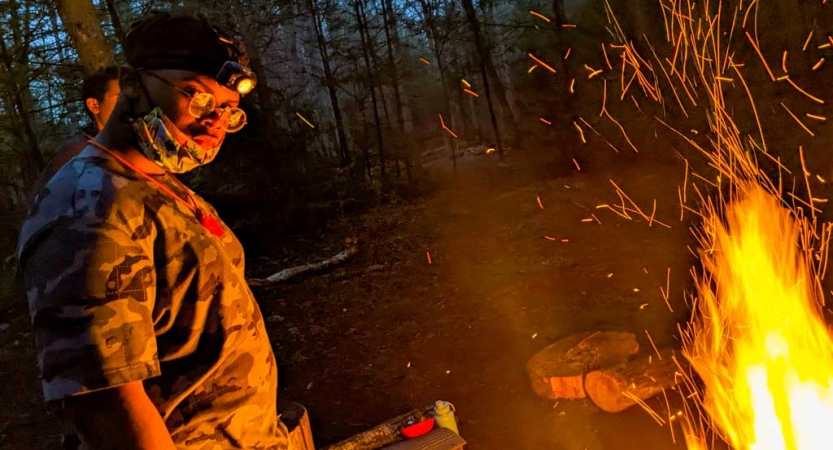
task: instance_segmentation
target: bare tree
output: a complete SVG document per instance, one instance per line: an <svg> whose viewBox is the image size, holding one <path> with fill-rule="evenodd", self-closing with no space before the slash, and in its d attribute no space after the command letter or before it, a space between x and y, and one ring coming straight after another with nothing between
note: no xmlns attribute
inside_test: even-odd
<svg viewBox="0 0 833 450"><path fill-rule="evenodd" d="M367 77L369 84L374 120L376 131L380 170L380 174L383 186L387 185L387 179L385 161L385 153L382 130L382 126L379 115L378 103L376 95L376 89L379 85L377 75L371 64L370 54L373 50L369 48L370 44L367 29L367 22L364 7L359 0L354 0L353 4L361 41L363 59L364 59Z"/></svg>
<svg viewBox="0 0 833 450"><path fill-rule="evenodd" d="M398 49L399 43L398 32L396 24L396 16L392 6L392 0L382 0L382 9L386 48L387 48L388 62L391 72L391 83L394 94L394 98L398 124L400 133L405 134L404 110L401 96L399 78L399 71L398 64L394 55L394 47Z"/></svg>
<svg viewBox="0 0 833 450"><path fill-rule="evenodd" d="M121 45L124 45L124 32L120 17L115 4L115 0L106 0L106 6L112 22L116 38Z"/></svg>
<svg viewBox="0 0 833 450"><path fill-rule="evenodd" d="M113 63L113 52L112 47L105 38L102 31L97 10L91 0L56 0L57 8L63 24L77 51L79 60L87 73L93 73Z"/></svg>
<svg viewBox="0 0 833 450"><path fill-rule="evenodd" d="M424 29L429 41L429 46L437 63L442 91L444 104L443 114L451 120L452 127L456 124L452 112L447 75L447 69L445 59L445 50L448 43L447 36L441 33L440 26L438 23L439 1L435 0L417 0L420 7ZM448 135L444 135L444 142L449 150L452 161L453 170L456 174L457 168L457 143Z"/></svg>
<svg viewBox="0 0 833 450"><path fill-rule="evenodd" d="M308 3L313 21L318 48L322 62L328 92L335 121L339 148L339 154L342 166L348 165L351 161L351 157L343 120L342 113L339 103L337 92L337 85L335 76L330 65L330 58L327 46L327 42L322 24L322 18L317 6L317 0L309 0Z"/></svg>
<svg viewBox="0 0 833 450"><path fill-rule="evenodd" d="M554 35L554 46L560 57L555 61L562 74L561 78L562 86L561 92L568 92L572 76L572 72L571 65L565 61L566 52L570 50L570 45L568 41L568 37L564 26L567 22L565 6L563 0L553 0L553 18L552 23ZM565 95L564 110L571 111L574 106L574 95Z"/></svg>
<svg viewBox="0 0 833 450"><path fill-rule="evenodd" d="M10 130L16 142L14 149L19 153L20 175L24 185L28 185L45 166L45 158L40 150L33 116L33 99L29 83L29 60L32 34L30 29L32 22L29 13L29 1L22 5L16 0L10 0L8 4L9 12L9 26L12 36L10 49L6 42L6 30L0 28L0 79L4 80L1 96L11 123ZM21 8L25 17L20 16Z"/></svg>
<svg viewBox="0 0 833 450"><path fill-rule="evenodd" d="M413 175L411 167L410 148L405 121L405 108L403 97L399 62L396 56L400 51L401 46L396 12L393 7L393 0L381 0L383 22L390 74L391 86L393 90L399 135L398 145L396 151L405 165L408 180L413 182ZM399 177L399 162L397 161L395 168Z"/></svg>
<svg viewBox="0 0 833 450"><path fill-rule="evenodd" d="M504 150L501 135L496 116L490 87L489 72L494 72L494 79L499 83L490 54L483 41L479 22L473 5L471 0L463 0L462 2L466 15L474 36L475 45L479 56L479 63L482 81L484 86L484 90L489 109L490 117L492 123L498 154L502 159L504 155ZM491 65L491 70L487 69Z"/></svg>

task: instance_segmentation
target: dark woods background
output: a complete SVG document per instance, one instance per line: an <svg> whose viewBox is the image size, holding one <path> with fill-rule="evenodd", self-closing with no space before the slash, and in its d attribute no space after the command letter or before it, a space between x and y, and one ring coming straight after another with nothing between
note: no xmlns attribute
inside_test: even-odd
<svg viewBox="0 0 833 450"><path fill-rule="evenodd" d="M26 209L26 199L37 176L62 141L76 134L86 119L80 99L80 79L101 67L122 61L120 41L130 21L151 9L200 14L243 38L260 82L255 92L243 101L251 123L239 134L229 136L216 163L190 176L190 183L221 207L236 228L254 227L275 234L300 231L320 223L333 215L379 203L409 199L428 186L421 166L430 160L454 158L465 148L481 144L504 149L517 145L530 127L540 131L537 115L554 110L564 92L538 83L543 77L525 75L530 63L525 52L533 50L555 61L564 48L564 4L537 1L379 0L372 1L336 0L175 1L11 0L0 5L0 128L0 202L4 256L12 252L17 225ZM579 5L575 15L601 24L600 4ZM560 18L550 25L528 13L532 9ZM455 140L441 129L438 113L460 138ZM489 102L500 130L501 142L496 141ZM486 99L481 63L490 85L490 98ZM464 77L478 97L464 93ZM316 128L307 125L296 113L308 119ZM474 35L473 21L477 21L478 40Z"/></svg>
<svg viewBox="0 0 833 450"><path fill-rule="evenodd" d="M129 22L150 9L200 14L243 38L259 80L256 91L243 101L251 123L240 133L229 136L216 162L188 176L188 181L221 209L223 215L254 252L269 250L262 241L314 229L334 217L382 203L408 201L442 184L425 169L438 161L453 171L459 159L494 147L499 154L520 151L542 160L541 169L553 176L572 170L571 158L593 159L593 153L579 155L581 144L571 122L585 118L622 152L617 155L606 147L596 151L598 159L633 158L617 128L598 117L602 78L619 81L613 70L588 81L590 69L604 68L600 44L615 42L607 28L611 11L639 50L650 56L649 40L660 55L668 55L674 44L667 40L660 3L652 0L511 0L261 0L241 1L9 0L0 4L0 209L0 248L3 256L13 254L16 232L34 181L61 141L75 135L86 120L79 97L80 79L101 66L121 62L119 43ZM760 41L773 66L779 66L781 51L791 50L791 63L807 68L825 52L816 48L827 40L821 2L767 1L758 18ZM778 108L777 96L792 89L784 83L771 83L740 31L731 36L764 103L762 118L776 135L794 127ZM648 102L637 88L630 91L641 104L641 113L627 120L637 143L655 137L655 113L686 130L706 126L704 117L682 115L670 101L664 107ZM830 91L820 73L803 70L791 78L820 97ZM654 142L640 155L678 162L677 153ZM615 91L608 109L614 112L634 109L628 98L620 101ZM754 131L745 106L737 106L738 123L745 132ZM531 72L530 51L557 70L556 74L539 67ZM809 29L816 29L810 52L800 52ZM732 1L723 2L727 24L731 19ZM438 114L458 138L442 130ZM576 78L576 95L567 92L572 78ZM529 13L531 9L551 19L549 23ZM797 145L788 145L783 152L794 156ZM673 149L685 153L682 144Z"/></svg>

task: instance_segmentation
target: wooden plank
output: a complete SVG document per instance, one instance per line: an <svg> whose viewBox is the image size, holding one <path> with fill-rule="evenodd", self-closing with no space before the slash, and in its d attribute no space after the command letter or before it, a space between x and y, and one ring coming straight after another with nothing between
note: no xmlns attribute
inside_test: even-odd
<svg viewBox="0 0 833 450"><path fill-rule="evenodd" d="M416 438L403 441L389 446L383 447L384 450L461 450L466 443L466 441L456 433L446 428L437 428L424 435Z"/></svg>
<svg viewBox="0 0 833 450"><path fill-rule="evenodd" d="M337 443L327 447L322 450L369 450L382 448L386 445L399 441L402 437L400 433L401 429L411 424L417 423L433 417L433 412L434 404L418 409L414 410L393 418L375 427Z"/></svg>

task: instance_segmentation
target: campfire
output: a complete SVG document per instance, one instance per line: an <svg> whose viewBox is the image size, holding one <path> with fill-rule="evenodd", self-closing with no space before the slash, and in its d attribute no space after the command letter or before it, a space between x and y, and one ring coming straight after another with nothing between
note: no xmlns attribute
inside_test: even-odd
<svg viewBox="0 0 833 450"><path fill-rule="evenodd" d="M736 33L743 45L748 44L770 80L791 85L796 95L820 104L825 102L797 85L790 77L788 52L784 49L780 69L769 65L759 43L757 21L759 2L739 3L724 11L724 3L699 3L662 0L667 42L673 46L673 54L661 59L648 41L652 55L639 55L631 39L624 35L608 4L610 29L616 43L607 47L622 50L622 80L634 79L646 96L667 107L677 107L688 119L699 110L708 122L708 131L698 139L655 116L656 120L683 139L708 161L708 173L694 174L698 181L691 183L686 160L686 180L680 191L681 210L697 215L700 225L693 231L699 243L700 268L693 271L696 292L692 299L693 317L683 333L683 352L691 368L690 372L680 360L681 390L686 410L667 419L682 422L689 450L708 449L714 442L714 434L737 450L830 448L830 419L833 415L833 341L822 315L824 296L821 286L831 229L830 225L819 226L810 184L814 177L805 165L803 150L798 147L803 172L791 172L766 148L765 129L758 114L759 105L744 77L743 58L737 56ZM731 113L742 108L754 115L755 132L742 134ZM723 100L728 88L743 91L746 104L727 106ZM813 132L782 102L785 124L797 125L812 136ZM759 168L759 160L777 168L780 180ZM794 178L802 192L782 189ZM801 50L807 51L813 36L812 30ZM817 121L825 118L807 111L806 116ZM821 62L805 69L816 71Z"/></svg>
<svg viewBox="0 0 833 450"><path fill-rule="evenodd" d="M697 315L690 330L686 357L706 386L702 406L724 439L736 449L829 449L829 420L833 413L833 343L821 317L818 281L812 268L814 254L800 244L807 242L805 234L811 231L803 221L782 205L780 199L767 192L757 183L737 182L738 192L726 206L722 219L714 210L705 218L702 255L703 273L697 277ZM689 449L706 449L706 444L696 435L687 435Z"/></svg>

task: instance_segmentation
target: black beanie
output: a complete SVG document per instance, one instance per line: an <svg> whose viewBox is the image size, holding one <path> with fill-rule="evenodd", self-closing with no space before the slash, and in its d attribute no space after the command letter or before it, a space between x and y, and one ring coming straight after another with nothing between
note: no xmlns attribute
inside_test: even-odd
<svg viewBox="0 0 833 450"><path fill-rule="evenodd" d="M201 18L182 15L177 16L166 12L152 12L133 22L125 37L124 47L127 63L136 69L180 69L194 71L214 78L226 61L234 61L248 66L248 61L244 53L220 30Z"/></svg>

